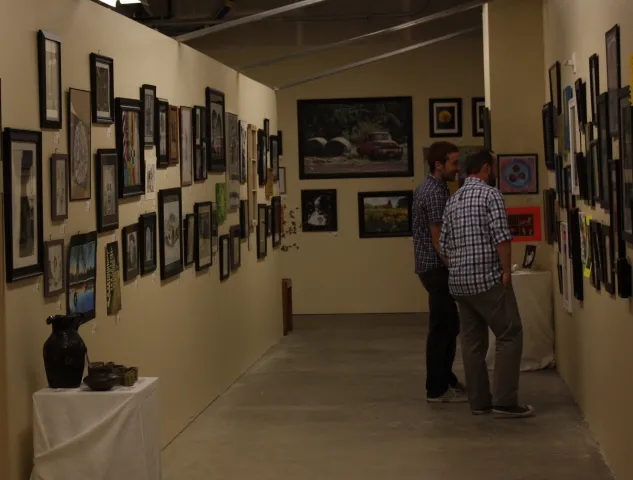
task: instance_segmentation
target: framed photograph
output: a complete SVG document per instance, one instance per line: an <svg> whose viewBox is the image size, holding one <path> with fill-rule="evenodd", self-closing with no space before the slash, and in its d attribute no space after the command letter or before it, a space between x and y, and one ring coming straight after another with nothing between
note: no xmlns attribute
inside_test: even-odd
<svg viewBox="0 0 633 480"><path fill-rule="evenodd" d="M397 237L411 236L412 232L412 217L413 191L403 191L365 192L358 193L359 234L360 238Z"/></svg>
<svg viewBox="0 0 633 480"><path fill-rule="evenodd" d="M7 283L43 274L43 231L42 136L41 132L5 128L3 135L3 163L5 238L5 263Z"/></svg>
<svg viewBox="0 0 633 480"><path fill-rule="evenodd" d="M228 279L230 275L230 262L231 246L230 239L229 235L223 235L219 237L220 270L220 280L224 281Z"/></svg>
<svg viewBox="0 0 633 480"><path fill-rule="evenodd" d="M97 228L98 232L103 232L117 229L119 225L119 215L118 192L117 179L118 157L116 149L98 149L96 155L97 167Z"/></svg>
<svg viewBox="0 0 633 480"><path fill-rule="evenodd" d="M194 263L195 259L195 214L186 214L183 227L184 233L184 266L188 266Z"/></svg>
<svg viewBox="0 0 633 480"><path fill-rule="evenodd" d="M549 102L542 107L542 121L544 145L545 161L546 168L549 170L554 170L556 152L555 151L555 126L554 107L553 103Z"/></svg>
<svg viewBox="0 0 633 480"><path fill-rule="evenodd" d="M239 122L239 151L240 173L240 184L247 184L248 174L248 122L241 120Z"/></svg>
<svg viewBox="0 0 633 480"><path fill-rule="evenodd" d="M533 265L535 258L537 249L537 245L526 245L524 253L524 257L522 265L522 269L531 269Z"/></svg>
<svg viewBox="0 0 633 480"><path fill-rule="evenodd" d="M592 54L589 59L590 83L590 89L592 120L595 125L598 121L598 107L597 103L600 92L599 60L599 56L596 54Z"/></svg>
<svg viewBox="0 0 633 480"><path fill-rule="evenodd" d="M484 127L484 148L488 150L492 150L491 124L491 113L489 108L485 107L483 112L484 118L483 117Z"/></svg>
<svg viewBox="0 0 633 480"><path fill-rule="evenodd" d="M47 297L57 296L65 291L65 278L64 271L65 267L64 256L64 239L48 241L44 243L44 296Z"/></svg>
<svg viewBox="0 0 633 480"><path fill-rule="evenodd" d="M140 271L141 275L145 275L154 272L157 267L156 242L157 236L157 219L155 211L141 215L139 218L139 229L140 239L139 243L140 249Z"/></svg>
<svg viewBox="0 0 633 480"><path fill-rule="evenodd" d="M287 193L286 178L286 167L280 167L279 170L279 191L280 195L286 195Z"/></svg>
<svg viewBox="0 0 633 480"><path fill-rule="evenodd" d="M575 81L574 86L575 95L576 103L576 111L577 115L576 119L578 128L578 131L582 132L587 121L587 110L586 87L586 82L583 82L580 78Z"/></svg>
<svg viewBox="0 0 633 480"><path fill-rule="evenodd" d="M248 222L249 208L248 200L241 200L239 213L241 233L240 235L242 239L248 238L249 233L249 226Z"/></svg>
<svg viewBox="0 0 633 480"><path fill-rule="evenodd" d="M562 116L564 120L563 130L562 132L564 152L569 153L571 145L570 131L570 112L569 103L573 98L573 90L570 86L566 86L563 91L563 114ZM575 115L575 109L574 112Z"/></svg>
<svg viewBox="0 0 633 480"><path fill-rule="evenodd" d="M272 222L272 247L277 248L281 245L282 225L282 205L280 196L276 196L271 198Z"/></svg>
<svg viewBox="0 0 633 480"><path fill-rule="evenodd" d="M265 136L265 146L264 150L266 151L266 156L269 150L270 130L270 121L268 118L264 118L263 123L263 128Z"/></svg>
<svg viewBox="0 0 633 480"><path fill-rule="evenodd" d="M272 236L272 230L273 220L272 209L271 205L267 205L267 236Z"/></svg>
<svg viewBox="0 0 633 480"><path fill-rule="evenodd" d="M207 87L205 92L206 100L207 120L207 137L209 145L208 152L207 164L209 172L224 172L226 169L226 152L225 139L226 135L225 116L225 96L223 92Z"/></svg>
<svg viewBox="0 0 633 480"><path fill-rule="evenodd" d="M471 99L472 135L474 137L484 137L484 121L485 97L475 97Z"/></svg>
<svg viewBox="0 0 633 480"><path fill-rule="evenodd" d="M227 216L228 212L227 203L227 191L225 183L216 183L216 195L217 215L217 219L219 224L225 223Z"/></svg>
<svg viewBox="0 0 633 480"><path fill-rule="evenodd" d="M619 118L618 97L618 91L621 85L620 41L620 30L619 25L615 24L605 35L606 49L607 85L609 124L609 135L612 137L618 137L619 133Z"/></svg>
<svg viewBox="0 0 633 480"><path fill-rule="evenodd" d="M540 207L516 207L507 209L509 229L513 236L513 242L540 242L542 237L541 230L541 211Z"/></svg>
<svg viewBox="0 0 633 480"><path fill-rule="evenodd" d="M459 98L445 98L433 99L429 99L429 121L430 131L429 135L431 138L442 137L462 137L462 100Z"/></svg>
<svg viewBox="0 0 633 480"><path fill-rule="evenodd" d="M121 310L122 306L121 280L118 242L115 241L110 243L106 244L105 253L106 283L106 297L107 315L115 315Z"/></svg>
<svg viewBox="0 0 633 480"><path fill-rule="evenodd" d="M549 69L549 81L550 99L552 103L556 109L556 116L563 113L562 103L561 86L561 68L560 62L556 61Z"/></svg>
<svg viewBox="0 0 633 480"><path fill-rule="evenodd" d="M209 267L213 264L212 263L212 202L199 202L194 205L195 230L194 245L196 272Z"/></svg>
<svg viewBox="0 0 633 480"><path fill-rule="evenodd" d="M40 30L37 33L38 55L39 94L40 128L45 129L56 129L58 130L62 128L62 70L61 47L61 38L57 35L53 33Z"/></svg>
<svg viewBox="0 0 633 480"><path fill-rule="evenodd" d="M219 233L219 229L218 214L217 203L212 203L212 212L211 219L212 223L211 228L212 242L212 253L215 254L218 252L219 247L218 243Z"/></svg>
<svg viewBox="0 0 633 480"><path fill-rule="evenodd" d="M571 313L573 304L573 282L570 249L570 244L568 224L567 222L560 222L560 239L561 249L560 258L562 269L562 275L561 273L562 283L563 304L567 312Z"/></svg>
<svg viewBox="0 0 633 480"><path fill-rule="evenodd" d="M584 296L583 284L584 272L583 256L584 252L581 248L581 242L580 213L578 208L574 208L569 211L568 219L569 233L568 231L571 257L573 296L578 300L583 302Z"/></svg>
<svg viewBox="0 0 633 480"><path fill-rule="evenodd" d="M626 243L633 244L633 212L631 208L631 202L633 199L633 107L631 106L630 85L619 89L619 97L620 140L619 144L621 163L621 180L619 184L620 196L620 216L621 224L620 233L623 239ZM620 256L625 259L626 255L621 253Z"/></svg>
<svg viewBox="0 0 633 480"><path fill-rule="evenodd" d="M299 145L299 179L355 178L364 177L404 177L413 176L413 156L412 97L386 97L382 98L357 98L297 100ZM260 185L265 184L265 180L260 177Z"/></svg>
<svg viewBox="0 0 633 480"><path fill-rule="evenodd" d="M169 136L168 125L169 105L167 101L162 99L157 99L155 108L156 112L155 119L155 135L157 166L159 168L167 168L169 165Z"/></svg>
<svg viewBox="0 0 633 480"><path fill-rule="evenodd" d="M119 164L118 172L119 178L118 190L120 198L141 195L145 193L145 179L144 148L139 127L141 119L141 101L123 98L116 98L115 102L116 116L116 141Z"/></svg>
<svg viewBox="0 0 633 480"><path fill-rule="evenodd" d="M258 216L257 233L257 259L264 259L267 255L267 222L268 218L267 211L267 204L258 204L257 209Z"/></svg>
<svg viewBox="0 0 633 480"><path fill-rule="evenodd" d="M144 84L140 89L140 94L142 114L143 121L142 128L142 134L144 146L147 147L153 146L155 141L155 122L156 92L156 86Z"/></svg>
<svg viewBox="0 0 633 480"><path fill-rule="evenodd" d="M182 227L182 193L180 188L172 188L159 191L159 234L160 252L161 280L165 280L182 272L183 265L181 239Z"/></svg>
<svg viewBox="0 0 633 480"><path fill-rule="evenodd" d="M234 225L229 229L230 235L230 268L232 272L236 271L241 265L241 232L240 225Z"/></svg>
<svg viewBox="0 0 633 480"><path fill-rule="evenodd" d="M325 190L301 190L302 219L302 228L303 232L332 232L338 230L337 219L337 191L333 189Z"/></svg>
<svg viewBox="0 0 633 480"><path fill-rule="evenodd" d="M258 182L259 186L264 186L267 182L267 175L268 169L266 159L266 145L265 134L263 130L259 129L257 132L257 160L258 178Z"/></svg>
<svg viewBox="0 0 633 480"><path fill-rule="evenodd" d="M591 280L592 286L598 290L601 288L602 268L602 253L600 249L601 239L602 234L601 229L601 224L596 221L590 220L590 227L589 231L590 237L590 244L592 261Z"/></svg>
<svg viewBox="0 0 633 480"><path fill-rule="evenodd" d="M108 125L114 123L114 82L113 59L99 54L90 53L90 74L91 96L92 123Z"/></svg>
<svg viewBox="0 0 633 480"><path fill-rule="evenodd" d="M601 252L602 264L601 263L602 281L605 290L612 295L615 295L616 291L616 279L615 275L616 261L616 255L614 249L614 241L611 226L609 225L601 224L601 230L600 243L599 247Z"/></svg>
<svg viewBox="0 0 633 480"><path fill-rule="evenodd" d="M52 154L50 161L50 174L51 212L51 219L54 221L60 221L68 218L68 183L69 179L68 164L68 157L64 154Z"/></svg>
<svg viewBox="0 0 633 480"><path fill-rule="evenodd" d="M91 123L90 92L71 88L68 94L68 145L70 169L70 201L91 199L91 179L92 175L91 168L92 159L91 146Z"/></svg>
<svg viewBox="0 0 633 480"><path fill-rule="evenodd" d="M169 105L168 112L168 141L169 161L169 165L172 166L179 164L179 139L180 135L179 118L179 110L177 106Z"/></svg>
<svg viewBox="0 0 633 480"><path fill-rule="evenodd" d="M277 136L271 136L269 141L270 145L270 150L271 166L273 174L273 181L278 181L279 177L279 155L278 140Z"/></svg>
<svg viewBox="0 0 633 480"><path fill-rule="evenodd" d="M538 194L539 190L538 173L538 154L506 154L504 155L498 155L498 180L499 190L504 194Z"/></svg>
<svg viewBox="0 0 633 480"><path fill-rule="evenodd" d="M205 119L205 108L200 106L193 107L193 118L194 158L193 163L194 181L203 181L208 178L207 167L207 161L205 157L206 153L206 142Z"/></svg>
<svg viewBox="0 0 633 480"><path fill-rule="evenodd" d="M150 155L145 157L145 168L146 172L145 191L145 200L154 200L156 193L156 157L150 154Z"/></svg>
<svg viewBox="0 0 633 480"><path fill-rule="evenodd" d="M568 156L571 167L571 187L573 195L580 195L578 172L578 169L576 163L576 154L578 150L577 140L579 136L577 124L577 99L572 97L568 99L567 103L568 107L568 134L569 141Z"/></svg>
<svg viewBox="0 0 633 480"><path fill-rule="evenodd" d="M609 106L608 95L606 92L599 95L598 100L598 121L599 163L598 176L600 183L600 206L604 209L609 209L609 170L608 163L612 155L612 144L611 137L609 133L609 116L608 112Z"/></svg>
<svg viewBox="0 0 633 480"><path fill-rule="evenodd" d="M180 143L181 186L189 186L193 184L194 166L194 160L193 156L194 148L193 141L194 143L192 128L192 108L181 106L180 109L179 127Z"/></svg>
<svg viewBox="0 0 633 480"><path fill-rule="evenodd" d="M97 231L84 234L78 234L71 237L68 252L67 283L67 315L82 313L82 324L95 318L96 306L96 298L95 291L96 287L97 237Z"/></svg>
<svg viewBox="0 0 633 480"><path fill-rule="evenodd" d="M587 183L587 192L586 201L591 207L595 206L596 198L598 194L597 165L596 158L597 142L594 142L593 131L593 123L588 121L585 127L585 141L586 161Z"/></svg>
<svg viewBox="0 0 633 480"><path fill-rule="evenodd" d="M137 277L139 273L139 224L137 223L132 225L127 226L122 229L122 244L123 266L123 277L124 281L130 281Z"/></svg>
<svg viewBox="0 0 633 480"><path fill-rule="evenodd" d="M228 208L229 212L236 212L240 204L240 186L241 182L240 167L240 158L239 125L238 116L231 113L226 113L226 127L228 136L226 146L228 163L227 170Z"/></svg>

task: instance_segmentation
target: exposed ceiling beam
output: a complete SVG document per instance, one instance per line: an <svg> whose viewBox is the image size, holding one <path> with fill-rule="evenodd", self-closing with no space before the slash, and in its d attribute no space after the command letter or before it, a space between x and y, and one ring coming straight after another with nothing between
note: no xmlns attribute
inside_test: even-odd
<svg viewBox="0 0 633 480"><path fill-rule="evenodd" d="M320 45L291 54L265 60L237 68L240 72L250 69L262 67L308 55L368 39L378 36L399 31L436 20L444 18L476 8L481 7L484 2L480 1L476 1L445 10L397 25L365 34L324 45Z"/></svg>
<svg viewBox="0 0 633 480"><path fill-rule="evenodd" d="M480 30L483 28L479 25L438 37L419 43L400 49L362 60L342 66L331 69L287 83L273 87L276 91L288 88L309 82L352 69L372 63L428 46L457 37L466 34Z"/></svg>
<svg viewBox="0 0 633 480"><path fill-rule="evenodd" d="M287 5L269 10L256 14L200 29L192 32L175 37L177 41L183 42L215 33L239 26L263 20L270 17L278 15L301 8L324 2L325 0L302 0L297 2Z"/></svg>

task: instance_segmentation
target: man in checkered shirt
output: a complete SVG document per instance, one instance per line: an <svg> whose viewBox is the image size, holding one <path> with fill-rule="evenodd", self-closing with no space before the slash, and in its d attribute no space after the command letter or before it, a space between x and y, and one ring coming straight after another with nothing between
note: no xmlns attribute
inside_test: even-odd
<svg viewBox="0 0 633 480"><path fill-rule="evenodd" d="M496 182L495 168L496 160L491 151L483 150L468 157L466 161L466 179L463 185L450 200L445 208L440 239L440 253L449 266L449 290L460 306L462 351L472 413L478 415L493 412L499 416L516 418L531 416L534 410L531 406L518 404L519 376L523 342L522 325L511 281L511 246L512 236L509 230L505 203L502 195L494 186ZM489 326L496 338L495 369L493 379L493 395L491 395L485 358L488 350L488 330Z"/></svg>

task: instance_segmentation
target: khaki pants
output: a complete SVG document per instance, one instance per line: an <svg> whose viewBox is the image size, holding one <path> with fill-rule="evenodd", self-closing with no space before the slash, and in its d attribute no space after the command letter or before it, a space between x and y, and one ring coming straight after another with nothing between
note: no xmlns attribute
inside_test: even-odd
<svg viewBox="0 0 633 480"><path fill-rule="evenodd" d="M516 406L518 402L518 391L520 368L523 344L523 333L520 315L512 286L505 287L499 283L487 291L476 295L464 297L455 297L460 306L461 336L462 351L470 405L473 410L486 409L492 406ZM493 394L491 397L487 366L485 359L489 345L488 336L488 326L496 337L495 369L493 376Z"/></svg>

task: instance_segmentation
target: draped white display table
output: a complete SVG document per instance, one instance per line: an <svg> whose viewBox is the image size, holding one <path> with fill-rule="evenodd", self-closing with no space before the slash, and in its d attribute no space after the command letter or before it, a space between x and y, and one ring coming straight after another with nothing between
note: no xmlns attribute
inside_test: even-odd
<svg viewBox="0 0 633 480"><path fill-rule="evenodd" d="M513 273L512 282L523 326L523 352L521 364L521 371L539 370L554 364L554 341L551 272L525 270ZM489 329L489 349L486 359L489 370L494 367L495 337Z"/></svg>
<svg viewBox="0 0 633 480"><path fill-rule="evenodd" d="M76 389L43 389L33 394L34 454L34 468L30 480L161 480L160 444L158 422L158 378L140 378L133 387L117 387L107 392L93 392L84 385Z"/></svg>

